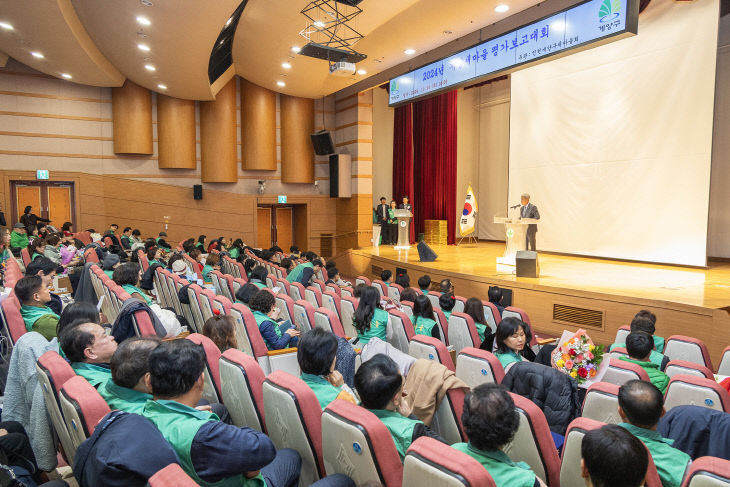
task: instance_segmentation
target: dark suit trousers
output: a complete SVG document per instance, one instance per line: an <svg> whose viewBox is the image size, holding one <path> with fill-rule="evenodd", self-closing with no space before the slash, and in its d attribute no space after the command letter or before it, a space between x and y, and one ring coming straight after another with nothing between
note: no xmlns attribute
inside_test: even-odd
<svg viewBox="0 0 730 487"><path fill-rule="evenodd" d="M526 249L529 250L536 251L536 231L531 231L529 229L526 235Z"/></svg>

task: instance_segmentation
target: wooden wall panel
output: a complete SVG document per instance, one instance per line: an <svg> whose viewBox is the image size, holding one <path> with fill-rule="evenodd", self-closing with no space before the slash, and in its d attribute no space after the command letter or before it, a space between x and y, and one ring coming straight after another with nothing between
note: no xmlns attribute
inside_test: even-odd
<svg viewBox="0 0 730 487"><path fill-rule="evenodd" d="M185 100L158 94L157 99L157 110L158 160L158 167L162 169L197 169L196 150L195 102L191 100Z"/></svg>
<svg viewBox="0 0 730 487"><path fill-rule="evenodd" d="M236 82L234 78L225 85L218 93L214 101L200 102L201 169L201 178L203 182L234 183L238 180L237 160L236 107Z"/></svg>
<svg viewBox="0 0 730 487"><path fill-rule="evenodd" d="M241 126L242 170L268 170L275 171L277 167L276 140L276 93L246 80L241 78L240 94L241 100Z"/></svg>
<svg viewBox="0 0 730 487"><path fill-rule="evenodd" d="M314 153L310 137L314 130L314 103L312 99L281 95L280 100L281 142L281 157L282 161L281 178L283 183L314 183Z"/></svg>
<svg viewBox="0 0 730 487"><path fill-rule="evenodd" d="M151 96L150 91L132 82L128 79L122 87L112 89L113 138L114 144L114 152L118 154L153 154L152 119Z"/></svg>

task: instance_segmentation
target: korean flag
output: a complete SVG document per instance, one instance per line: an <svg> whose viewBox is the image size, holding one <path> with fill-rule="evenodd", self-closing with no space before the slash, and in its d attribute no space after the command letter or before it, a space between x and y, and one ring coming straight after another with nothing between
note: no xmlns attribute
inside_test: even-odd
<svg viewBox="0 0 730 487"><path fill-rule="evenodd" d="M476 198L473 192L471 185L469 185L467 192L464 208L460 220L460 233L462 237L473 233L475 228L476 214L478 210Z"/></svg>

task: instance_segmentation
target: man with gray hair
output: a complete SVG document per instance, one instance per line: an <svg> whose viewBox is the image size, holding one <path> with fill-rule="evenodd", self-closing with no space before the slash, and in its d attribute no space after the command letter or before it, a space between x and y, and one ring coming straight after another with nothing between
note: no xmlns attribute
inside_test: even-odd
<svg viewBox="0 0 730 487"><path fill-rule="evenodd" d="M520 218L527 218L539 220L540 216L538 209L534 204L530 203L530 195L524 192L521 196ZM529 250L536 251L536 242L537 224L529 224L528 227L526 237L526 248Z"/></svg>

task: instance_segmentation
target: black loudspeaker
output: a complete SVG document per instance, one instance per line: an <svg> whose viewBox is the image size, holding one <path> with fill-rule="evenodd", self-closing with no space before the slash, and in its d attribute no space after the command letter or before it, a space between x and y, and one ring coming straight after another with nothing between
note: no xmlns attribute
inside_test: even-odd
<svg viewBox="0 0 730 487"><path fill-rule="evenodd" d="M539 265L536 251L523 251L518 251L516 255L516 273L517 277L528 277L535 278L539 277Z"/></svg>
<svg viewBox="0 0 730 487"><path fill-rule="evenodd" d="M330 132L325 130L323 130L310 135L311 139L314 149L316 155L328 155L334 153L334 147Z"/></svg>
<svg viewBox="0 0 730 487"><path fill-rule="evenodd" d="M434 262L437 258L437 254L424 242L422 241L418 243L417 247L419 258L421 262Z"/></svg>
<svg viewBox="0 0 730 487"><path fill-rule="evenodd" d="M201 184L197 184L193 186L194 200L202 200L203 198L203 188Z"/></svg>

